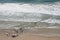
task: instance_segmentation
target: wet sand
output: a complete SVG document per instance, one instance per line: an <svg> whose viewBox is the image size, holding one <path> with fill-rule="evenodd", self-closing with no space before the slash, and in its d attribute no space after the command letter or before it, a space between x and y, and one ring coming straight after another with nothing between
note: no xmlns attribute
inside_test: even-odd
<svg viewBox="0 0 60 40"><path fill-rule="evenodd" d="M8 36L4 33L6 33L5 29L4 31L2 30L0 30L0 40L60 40L60 36L50 36L38 35L32 35L35 33L21 33L17 35L19 36L12 38L14 37ZM12 31L7 30L10 32Z"/></svg>

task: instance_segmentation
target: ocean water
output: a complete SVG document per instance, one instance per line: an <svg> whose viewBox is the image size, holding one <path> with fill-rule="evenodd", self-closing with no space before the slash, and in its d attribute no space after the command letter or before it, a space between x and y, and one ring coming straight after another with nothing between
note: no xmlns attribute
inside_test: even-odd
<svg viewBox="0 0 60 40"><path fill-rule="evenodd" d="M29 27L37 27L35 26L40 27L54 28L59 28L60 24L60 0L0 0L0 27L3 28L10 28L16 26Z"/></svg>
<svg viewBox="0 0 60 40"><path fill-rule="evenodd" d="M34 4L39 3L51 3L60 1L60 0L0 0L1 3L36 3Z"/></svg>

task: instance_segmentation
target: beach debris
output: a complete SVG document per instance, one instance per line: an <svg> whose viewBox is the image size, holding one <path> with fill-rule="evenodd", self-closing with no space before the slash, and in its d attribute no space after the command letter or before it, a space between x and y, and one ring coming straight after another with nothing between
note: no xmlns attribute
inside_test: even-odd
<svg viewBox="0 0 60 40"><path fill-rule="evenodd" d="M21 28L19 29L22 34L24 30L23 29L23 28Z"/></svg>
<svg viewBox="0 0 60 40"><path fill-rule="evenodd" d="M10 36L10 34L8 33L4 33L7 35L5 36Z"/></svg>
<svg viewBox="0 0 60 40"><path fill-rule="evenodd" d="M6 32L5 35L9 37L17 37L18 36L18 32L17 34L14 30L10 30Z"/></svg>
<svg viewBox="0 0 60 40"><path fill-rule="evenodd" d="M15 31L16 33L11 34L11 38L12 36L13 38L18 36L19 31L21 33L23 33L23 29L21 28L16 28Z"/></svg>
<svg viewBox="0 0 60 40"><path fill-rule="evenodd" d="M22 27L15 27L15 29L12 29L5 33L8 37L13 37L13 38L18 36L19 33L23 33L23 31L24 31Z"/></svg>
<svg viewBox="0 0 60 40"><path fill-rule="evenodd" d="M12 34L11 37L13 37L13 38L18 36L18 34Z"/></svg>
<svg viewBox="0 0 60 40"><path fill-rule="evenodd" d="M21 28L17 27L19 28L15 28L15 32L18 33L23 33L23 31L24 31L22 27Z"/></svg>

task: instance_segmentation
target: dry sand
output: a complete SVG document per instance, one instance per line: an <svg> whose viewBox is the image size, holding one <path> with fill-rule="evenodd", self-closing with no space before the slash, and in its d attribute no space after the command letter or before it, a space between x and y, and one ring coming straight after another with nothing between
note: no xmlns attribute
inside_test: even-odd
<svg viewBox="0 0 60 40"><path fill-rule="evenodd" d="M60 36L47 36L37 35L33 35L30 33L23 33L19 34L19 36L13 38L13 37L5 35L5 31L0 30L0 40L60 40Z"/></svg>

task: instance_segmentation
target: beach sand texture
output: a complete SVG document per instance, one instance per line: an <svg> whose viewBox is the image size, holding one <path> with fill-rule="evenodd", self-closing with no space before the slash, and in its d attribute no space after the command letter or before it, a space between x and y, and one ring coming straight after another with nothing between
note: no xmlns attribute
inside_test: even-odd
<svg viewBox="0 0 60 40"><path fill-rule="evenodd" d="M14 37L8 36L4 33L6 33L5 29L4 31L2 30L0 30L0 40L60 40L60 36L50 36L38 35L32 35L35 33L19 33L17 37ZM9 32L9 31L10 30L6 31ZM35 31L36 31L36 30L35 29ZM11 34L11 31L10 32Z"/></svg>

